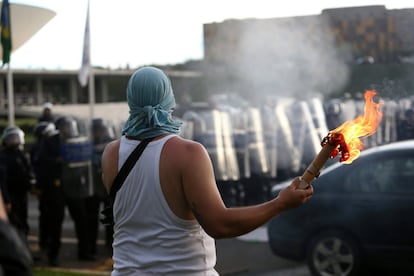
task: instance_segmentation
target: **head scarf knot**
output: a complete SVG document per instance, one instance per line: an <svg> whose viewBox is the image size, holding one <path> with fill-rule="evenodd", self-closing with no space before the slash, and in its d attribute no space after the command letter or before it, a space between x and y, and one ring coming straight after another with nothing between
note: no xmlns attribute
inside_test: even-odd
<svg viewBox="0 0 414 276"><path fill-rule="evenodd" d="M182 122L173 119L172 115L175 105L175 100L170 80L161 69L153 67L143 67L134 72L129 80L127 88L127 100L130 110L130 115L122 131L124 135L135 137L139 139L143 139L157 136L169 133L179 133Z"/></svg>

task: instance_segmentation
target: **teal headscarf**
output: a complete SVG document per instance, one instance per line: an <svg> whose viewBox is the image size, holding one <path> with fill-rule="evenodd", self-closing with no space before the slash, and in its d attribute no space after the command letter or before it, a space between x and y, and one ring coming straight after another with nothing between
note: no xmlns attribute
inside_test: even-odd
<svg viewBox="0 0 414 276"><path fill-rule="evenodd" d="M123 128L122 133L127 136L131 136L140 139L144 139L170 133L179 133L182 122L177 120L173 119L172 114L176 104L170 80L162 70L154 67L144 67L135 71L130 78L128 84L126 92L130 115Z"/></svg>

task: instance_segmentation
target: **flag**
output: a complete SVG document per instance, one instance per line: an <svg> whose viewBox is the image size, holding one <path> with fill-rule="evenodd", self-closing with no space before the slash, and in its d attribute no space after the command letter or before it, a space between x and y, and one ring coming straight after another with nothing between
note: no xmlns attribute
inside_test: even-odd
<svg viewBox="0 0 414 276"><path fill-rule="evenodd" d="M2 59L3 61L3 65L10 62L10 57L12 48L11 35L10 13L9 2L8 0L3 0L2 4L1 13L0 23L1 27L1 40L3 55Z"/></svg>
<svg viewBox="0 0 414 276"><path fill-rule="evenodd" d="M81 86L84 87L88 84L88 79L90 72L90 37L89 16L89 0L88 3L87 12L84 36L83 54L81 67L78 75L78 79Z"/></svg>

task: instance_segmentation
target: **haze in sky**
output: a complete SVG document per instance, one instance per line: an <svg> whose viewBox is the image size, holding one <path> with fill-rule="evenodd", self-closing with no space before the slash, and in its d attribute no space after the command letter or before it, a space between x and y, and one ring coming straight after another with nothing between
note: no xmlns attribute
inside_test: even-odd
<svg viewBox="0 0 414 276"><path fill-rule="evenodd" d="M154 0L149 1L137 0L90 0L91 62L93 66L99 66L112 69L129 67L134 68L148 64L157 64L162 65L182 63L189 60L203 59L203 23L223 22L227 19L260 18L271 18L320 14L323 9L329 8L372 5L385 5L387 9L414 8L412 0L375 1L363 0L349 0L345 1L335 0L308 1L304 0L277 1L271 0ZM71 70L80 68L82 58L83 40L88 0L73 0L69 1L59 0L10 0L11 3L32 5L46 8L56 12L56 16L28 41L13 53L11 59L11 67L17 69L66 69Z"/></svg>

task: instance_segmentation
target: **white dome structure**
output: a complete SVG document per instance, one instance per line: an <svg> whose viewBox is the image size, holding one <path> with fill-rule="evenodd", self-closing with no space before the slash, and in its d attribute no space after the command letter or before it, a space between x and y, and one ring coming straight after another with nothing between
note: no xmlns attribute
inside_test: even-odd
<svg viewBox="0 0 414 276"><path fill-rule="evenodd" d="M48 9L24 4L9 3L10 7L10 18L12 45L12 53L15 51L25 43L56 15L55 12ZM2 55L2 49L0 46L0 59Z"/></svg>

